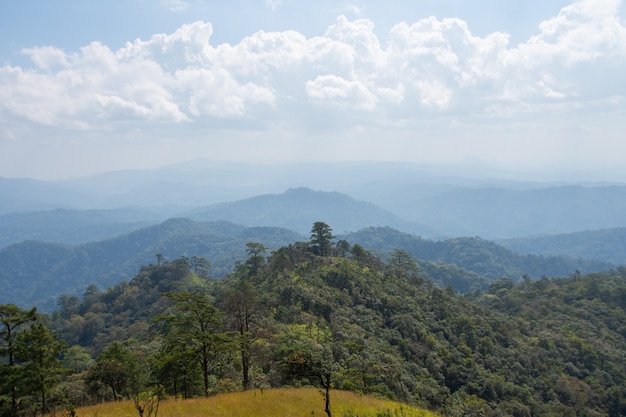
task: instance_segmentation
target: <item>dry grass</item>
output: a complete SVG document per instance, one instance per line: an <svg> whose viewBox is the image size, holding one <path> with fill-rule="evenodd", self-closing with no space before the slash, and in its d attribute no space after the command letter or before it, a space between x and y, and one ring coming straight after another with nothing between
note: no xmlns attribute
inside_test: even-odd
<svg viewBox="0 0 626 417"><path fill-rule="evenodd" d="M319 390L312 388L308 389L281 389L261 391L257 390L239 393L223 394L208 398L185 400L169 400L162 402L159 411L159 417L321 417L325 417L323 396ZM331 391L331 409L334 417L437 417L434 413L393 402L342 391ZM77 409L77 417L137 417L138 414L130 401L118 403L111 403Z"/></svg>

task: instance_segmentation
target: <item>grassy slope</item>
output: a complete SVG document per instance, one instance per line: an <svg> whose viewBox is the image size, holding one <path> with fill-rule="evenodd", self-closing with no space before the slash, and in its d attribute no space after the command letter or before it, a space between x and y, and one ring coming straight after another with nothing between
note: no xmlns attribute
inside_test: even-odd
<svg viewBox="0 0 626 417"><path fill-rule="evenodd" d="M320 390L313 388L300 389L292 388L290 389L256 390L238 393L222 394L205 399L179 400L170 400L162 402L159 411L159 416L168 417L291 417L300 416L304 417L325 416L323 395ZM394 417L436 417L436 414L391 401L356 395L346 391L331 391L331 409L333 416L340 417L346 416L375 417L379 415ZM77 417L106 417L139 416L131 401L118 403L109 403L102 405L81 408L77 410Z"/></svg>

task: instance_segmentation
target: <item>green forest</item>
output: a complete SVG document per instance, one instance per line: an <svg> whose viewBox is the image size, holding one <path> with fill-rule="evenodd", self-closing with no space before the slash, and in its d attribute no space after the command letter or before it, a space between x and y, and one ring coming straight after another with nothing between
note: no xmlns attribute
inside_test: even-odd
<svg viewBox="0 0 626 417"><path fill-rule="evenodd" d="M82 297L62 295L57 310L47 315L11 304L0 305L0 416L30 416L56 412L70 416L81 406L130 398L140 416L155 415L160 399L210 396L219 393L279 387L318 387L329 402L331 388L384 397L425 408L447 416L626 416L626 268L587 274L576 272L567 277L514 280L505 276L461 293L431 280L423 262L401 249L376 254L344 239L337 240L326 223L315 222L308 242L295 242L270 251L264 244L252 241L245 245L247 259L237 262L232 272L220 279L210 276L211 261L195 255L168 260L158 252L152 264L142 266L133 278L103 290L91 284ZM320 414L331 410L320 401Z"/></svg>

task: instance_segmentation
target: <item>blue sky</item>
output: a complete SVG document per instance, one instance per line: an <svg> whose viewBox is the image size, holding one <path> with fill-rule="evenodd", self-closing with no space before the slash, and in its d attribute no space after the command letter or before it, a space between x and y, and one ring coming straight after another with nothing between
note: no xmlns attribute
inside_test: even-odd
<svg viewBox="0 0 626 417"><path fill-rule="evenodd" d="M262 161L349 160L398 160L425 163L477 163L529 173L551 172L565 176L577 171L594 179L626 179L626 29L624 6L620 0L543 1L507 2L493 0L329 1L261 0L257 1L135 0L97 2L75 1L0 0L0 176L53 179L126 168L150 168L197 158Z"/></svg>

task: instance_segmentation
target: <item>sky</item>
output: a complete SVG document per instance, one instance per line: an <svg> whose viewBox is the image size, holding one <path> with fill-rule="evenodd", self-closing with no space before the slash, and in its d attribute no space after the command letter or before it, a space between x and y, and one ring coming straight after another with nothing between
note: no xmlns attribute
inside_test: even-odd
<svg viewBox="0 0 626 417"><path fill-rule="evenodd" d="M619 0L528 0L523 2L495 0L328 1L280 0L110 0L102 3L79 0L0 0L0 176L57 179L122 169L144 169L199 159L265 162L377 160L440 164L474 164L529 173L547 172L626 182L626 6Z"/></svg>

